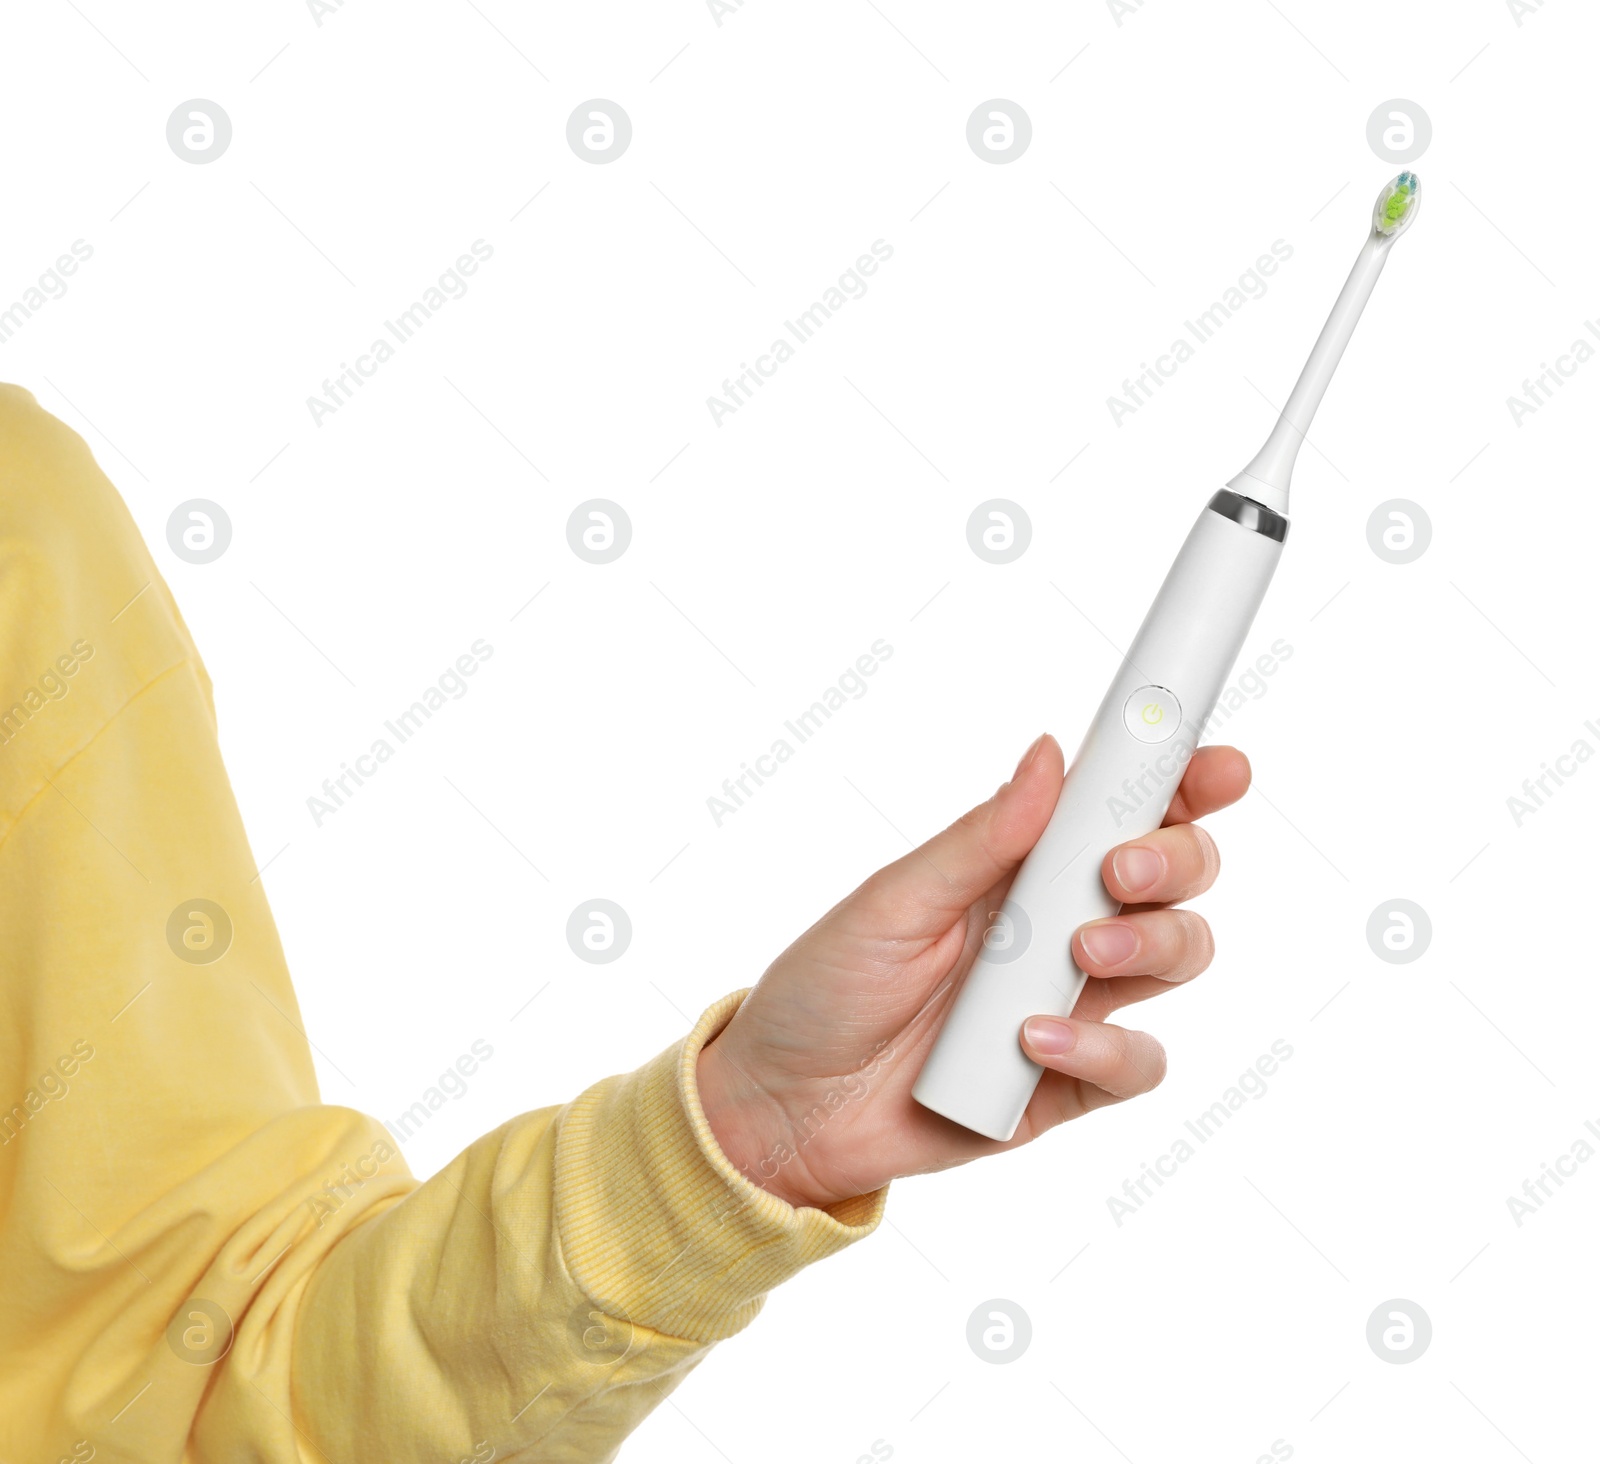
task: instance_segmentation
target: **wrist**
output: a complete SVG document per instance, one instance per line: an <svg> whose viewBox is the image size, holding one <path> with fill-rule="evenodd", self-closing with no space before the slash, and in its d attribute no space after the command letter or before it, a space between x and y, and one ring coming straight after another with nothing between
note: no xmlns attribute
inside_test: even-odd
<svg viewBox="0 0 1600 1464"><path fill-rule="evenodd" d="M794 1130L779 1099L745 1072L741 1063L732 1060L718 1037L702 1049L697 1059L696 1080L703 1116L725 1158L751 1183L796 1208L823 1208L834 1198L816 1193L807 1181L804 1165L789 1141Z"/></svg>

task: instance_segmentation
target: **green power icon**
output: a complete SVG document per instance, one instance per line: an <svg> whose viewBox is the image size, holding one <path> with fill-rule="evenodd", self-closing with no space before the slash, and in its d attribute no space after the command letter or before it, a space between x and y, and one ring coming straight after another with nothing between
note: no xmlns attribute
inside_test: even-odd
<svg viewBox="0 0 1600 1464"><path fill-rule="evenodd" d="M1144 723L1153 726L1158 724L1163 720L1164 710L1159 703L1152 702L1146 704L1142 709L1141 716Z"/></svg>

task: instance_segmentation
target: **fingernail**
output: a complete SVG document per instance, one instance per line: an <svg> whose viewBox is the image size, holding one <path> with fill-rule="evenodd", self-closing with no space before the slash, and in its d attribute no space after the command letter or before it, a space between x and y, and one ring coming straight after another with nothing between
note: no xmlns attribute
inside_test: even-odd
<svg viewBox="0 0 1600 1464"><path fill-rule="evenodd" d="M1080 940L1088 957L1096 964L1107 967L1119 964L1132 956L1137 945L1137 937L1133 929L1125 923L1110 922L1086 926L1080 932Z"/></svg>
<svg viewBox="0 0 1600 1464"><path fill-rule="evenodd" d="M1160 877L1163 869L1163 860L1159 854L1147 848L1134 846L1119 849L1113 858L1113 870L1123 888L1131 893L1137 893L1153 886Z"/></svg>
<svg viewBox="0 0 1600 1464"><path fill-rule="evenodd" d="M1075 1030L1068 1021L1050 1017L1031 1017L1024 1024L1024 1037L1030 1047L1043 1055L1058 1056L1070 1051L1076 1040Z"/></svg>
<svg viewBox="0 0 1600 1464"><path fill-rule="evenodd" d="M1013 774L1013 780L1020 775L1031 763L1037 755L1047 734L1041 733L1027 748L1019 761Z"/></svg>

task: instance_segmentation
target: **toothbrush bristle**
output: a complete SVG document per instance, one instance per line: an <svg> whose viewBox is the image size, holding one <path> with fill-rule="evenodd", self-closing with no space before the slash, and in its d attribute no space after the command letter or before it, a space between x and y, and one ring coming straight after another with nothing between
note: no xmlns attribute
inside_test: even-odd
<svg viewBox="0 0 1600 1464"><path fill-rule="evenodd" d="M1408 225L1415 211L1420 190L1420 181L1415 173L1407 171L1400 174L1381 191L1374 211L1373 222L1378 233L1385 236L1395 236Z"/></svg>

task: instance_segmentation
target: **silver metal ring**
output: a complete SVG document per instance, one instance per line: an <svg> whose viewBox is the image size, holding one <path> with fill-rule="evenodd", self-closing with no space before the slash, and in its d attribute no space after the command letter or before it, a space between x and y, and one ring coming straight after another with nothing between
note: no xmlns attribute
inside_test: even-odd
<svg viewBox="0 0 1600 1464"><path fill-rule="evenodd" d="M1286 538L1289 522L1287 518L1256 501L1227 489L1218 491L1209 502L1208 508L1246 528L1282 543Z"/></svg>

